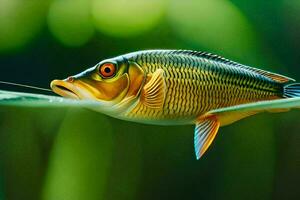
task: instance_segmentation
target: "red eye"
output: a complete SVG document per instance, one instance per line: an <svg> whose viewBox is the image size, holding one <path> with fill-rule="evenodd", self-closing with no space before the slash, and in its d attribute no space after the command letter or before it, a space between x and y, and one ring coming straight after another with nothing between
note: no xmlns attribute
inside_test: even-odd
<svg viewBox="0 0 300 200"><path fill-rule="evenodd" d="M115 64L111 63L106 63L104 64L99 67L99 71L102 77L103 76L104 78L108 78L113 76L114 74L115 76L116 69Z"/></svg>

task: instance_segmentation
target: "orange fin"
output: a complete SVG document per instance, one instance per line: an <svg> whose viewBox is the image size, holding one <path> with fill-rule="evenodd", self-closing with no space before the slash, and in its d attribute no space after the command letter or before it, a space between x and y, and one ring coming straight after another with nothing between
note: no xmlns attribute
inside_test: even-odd
<svg viewBox="0 0 300 200"><path fill-rule="evenodd" d="M150 79L145 85L142 91L141 98L141 102L142 100L143 104L151 108L159 109L163 107L165 96L165 92L166 88L164 79L163 74L164 74L164 70L162 69L157 69L152 75Z"/></svg>
<svg viewBox="0 0 300 200"><path fill-rule="evenodd" d="M194 135L194 145L196 157L199 160L209 147L214 139L217 133L220 126L220 122L218 120L216 116L212 115L213 116L208 116L207 118L199 119L196 123Z"/></svg>

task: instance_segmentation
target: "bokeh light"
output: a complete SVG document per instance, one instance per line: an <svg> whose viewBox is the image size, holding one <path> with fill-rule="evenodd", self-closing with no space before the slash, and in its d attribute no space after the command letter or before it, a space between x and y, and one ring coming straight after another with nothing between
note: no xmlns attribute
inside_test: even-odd
<svg viewBox="0 0 300 200"><path fill-rule="evenodd" d="M161 126L147 125L120 120L87 109L65 108L61 107L29 108L13 107L0 107L0 199L18 200L29 199L57 200L140 199L146 200L161 199L220 199L224 200L241 199L299 199L299 147L300 135L299 110L284 113L255 115L220 129L216 138L206 154L199 160L195 160L193 135L194 126ZM48 87L50 80L78 73L102 60L129 52L147 49L187 49L211 52L241 63L293 77L299 82L300 76L299 62L300 32L300 0L261 1L225 0L0 0L0 54L1 80L43 87ZM34 90L0 84L1 89L24 92L54 94L50 92Z"/></svg>
<svg viewBox="0 0 300 200"><path fill-rule="evenodd" d="M66 46L80 46L86 43L92 36L94 32L93 24L92 24L90 12L90 0L55 0L51 5L49 10L48 21L50 30L56 38Z"/></svg>
<svg viewBox="0 0 300 200"><path fill-rule="evenodd" d="M208 50L217 50L226 55L231 55L240 58L254 50L255 39L254 38L253 31L249 23L240 11L230 2L226 0L212 0L208 1L204 0L172 0L169 9L169 20L175 32L186 41L199 46L203 47Z"/></svg>
<svg viewBox="0 0 300 200"><path fill-rule="evenodd" d="M38 33L40 32L44 24L45 18L47 11L49 0L40 1L38 0L33 0L24 2L19 0L1 0L0 3L0 52L8 52L16 50L22 47L35 38Z"/></svg>
<svg viewBox="0 0 300 200"><path fill-rule="evenodd" d="M137 35L149 30L155 27L159 22L164 15L167 5L167 0L107 0L94 0L93 3L93 11L92 11L96 28L103 33L117 37L125 37Z"/></svg>

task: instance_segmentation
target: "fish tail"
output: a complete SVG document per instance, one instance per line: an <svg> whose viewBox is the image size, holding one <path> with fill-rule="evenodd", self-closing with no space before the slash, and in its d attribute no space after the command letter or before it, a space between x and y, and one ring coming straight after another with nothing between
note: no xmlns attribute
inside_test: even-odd
<svg viewBox="0 0 300 200"><path fill-rule="evenodd" d="M300 83L292 83L294 84L289 84L284 86L284 88L283 97L288 98L300 97Z"/></svg>

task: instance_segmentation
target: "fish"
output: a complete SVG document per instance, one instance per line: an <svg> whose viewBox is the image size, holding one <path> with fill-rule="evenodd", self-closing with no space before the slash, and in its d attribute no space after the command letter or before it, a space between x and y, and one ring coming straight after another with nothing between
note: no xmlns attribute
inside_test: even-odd
<svg viewBox="0 0 300 200"><path fill-rule="evenodd" d="M99 106L93 107L93 110L98 111L115 118L141 123L157 125L183 125L188 124L195 125L194 134L194 149L197 160L201 158L211 145L217 134L220 127L225 126L263 111L276 112L287 112L291 107L285 108L268 106L264 107L266 102L281 101L300 97L300 83L295 83L294 79L278 74L238 63L217 55L200 51L184 50L143 50L103 60L92 67L78 74L62 79L53 80L50 85L51 89L60 96L78 100L91 100L99 102Z"/></svg>

